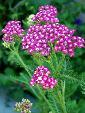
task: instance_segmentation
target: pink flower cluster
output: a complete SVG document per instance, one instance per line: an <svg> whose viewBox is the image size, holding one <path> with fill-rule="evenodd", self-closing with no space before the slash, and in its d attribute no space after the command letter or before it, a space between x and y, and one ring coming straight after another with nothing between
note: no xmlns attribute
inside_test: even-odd
<svg viewBox="0 0 85 113"><path fill-rule="evenodd" d="M43 88L43 89L47 89L54 88L57 83L57 80L52 77L48 76L50 75L50 71L48 70L49 69L43 66L38 66L34 73L34 74L30 82L30 85L33 86L36 84L40 84Z"/></svg>
<svg viewBox="0 0 85 113"><path fill-rule="evenodd" d="M49 32L46 32L47 28L47 26L46 25L42 26L41 24L37 24L33 26L31 26L28 30L27 35L23 37L22 42L22 48L25 49L30 53L39 52L43 55L48 55L50 52L50 47L48 45L48 38Z"/></svg>
<svg viewBox="0 0 85 113"><path fill-rule="evenodd" d="M17 36L21 37L23 36L22 40L22 49L27 50L30 54L34 53L39 52L41 55L46 56L50 54L51 48L49 45L49 43L52 43L54 47L55 52L63 52L65 54L69 54L72 58L74 55L74 51L78 46L78 48L85 47L85 40L81 37L77 36L73 36L75 30L70 29L66 26L58 23L60 21L55 17L57 14L57 10L56 8L52 6L46 5L47 6L43 6L39 7L39 11L33 18L34 21L36 21L35 25L30 26L28 30L26 35L24 37L23 34L23 30L24 31L21 27L20 21L9 21L5 27L2 31L4 34L3 38L1 39L6 42L10 42L14 41L13 35L19 35ZM45 23L42 24L43 20Z"/></svg>
<svg viewBox="0 0 85 113"><path fill-rule="evenodd" d="M24 36L23 35L23 31L24 31L21 27L20 21L15 21L17 20L13 21L9 21L5 27L2 31L4 33L3 40L3 41L8 42L12 42L13 40L13 35L18 35L20 37Z"/></svg>
<svg viewBox="0 0 85 113"><path fill-rule="evenodd" d="M54 48L56 52L63 52L65 54L69 54L70 57L73 57L74 55L74 49L78 47L79 48L85 47L84 44L85 44L85 40L82 38L78 36L61 36L63 37L59 38Z"/></svg>
<svg viewBox="0 0 85 113"><path fill-rule="evenodd" d="M30 27L28 30L27 35L23 37L22 42L22 48L26 50L30 53L33 54L31 53L39 52L44 56L46 56L50 54L50 51L51 49L48 43L49 43L49 42L54 44L54 48L55 52L63 52L65 54L69 54L71 57L74 56L74 49L77 47L82 48L80 47L84 47L84 44L85 42L83 38L77 36L73 36L73 35L75 31L75 30L70 29L66 26L58 23L46 23L45 25L41 25L39 22L38 24L31 26Z"/></svg>
<svg viewBox="0 0 85 113"><path fill-rule="evenodd" d="M39 7L39 12L33 17L33 21L44 22L54 23L59 22L59 19L54 17L57 15L57 9L55 7L47 5L46 5L44 6Z"/></svg>

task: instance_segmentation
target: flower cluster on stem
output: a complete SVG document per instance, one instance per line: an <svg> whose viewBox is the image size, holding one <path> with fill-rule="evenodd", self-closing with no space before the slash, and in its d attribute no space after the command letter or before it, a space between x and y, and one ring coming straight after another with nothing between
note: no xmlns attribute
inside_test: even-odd
<svg viewBox="0 0 85 113"><path fill-rule="evenodd" d="M85 41L82 37L76 36L73 35L75 31L74 29L71 29L66 26L62 24L59 24L58 21L54 22L53 22L49 19L50 20L46 19L49 16L46 15L50 15L50 17L55 18L55 15L57 15L57 9L51 6L45 5L47 6L41 6L39 9L39 11L33 18L34 21L36 21L38 22L34 25L30 26L28 30L26 35L22 38L22 48L26 50L31 54L34 53L39 52L41 55L46 56L50 54L51 48L49 45L49 42L53 44L54 45L54 49L56 53L59 52L63 52L61 53L67 54L71 57L75 56L74 55L74 52L75 48L80 48L84 47ZM42 24L43 20L46 23ZM45 18L45 19L41 19L41 17ZM46 14L43 14L44 13Z"/></svg>
<svg viewBox="0 0 85 113"><path fill-rule="evenodd" d="M43 66L38 66L34 73L32 78L30 82L30 85L33 86L36 84L38 84L42 86L44 90L45 89L50 89L54 88L57 83L57 80L52 77L48 76L50 75L50 71L48 70L49 69Z"/></svg>
<svg viewBox="0 0 85 113"><path fill-rule="evenodd" d="M33 21L42 22L40 21L44 22L48 22L53 23L59 22L59 19L54 17L57 15L57 9L54 7L50 5L51 6L48 5L43 6L39 7L39 12L33 17Z"/></svg>
<svg viewBox="0 0 85 113"><path fill-rule="evenodd" d="M4 35L2 39L3 41L8 42L13 42L14 40L13 36L16 35L20 37L24 36L23 35L24 30L21 28L21 22L19 21L13 20L15 21L9 21L5 27L2 31L3 34L4 32Z"/></svg>

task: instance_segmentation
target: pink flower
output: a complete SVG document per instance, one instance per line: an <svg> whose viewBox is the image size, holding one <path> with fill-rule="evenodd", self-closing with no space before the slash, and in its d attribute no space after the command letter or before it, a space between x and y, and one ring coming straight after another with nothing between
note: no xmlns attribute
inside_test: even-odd
<svg viewBox="0 0 85 113"><path fill-rule="evenodd" d="M55 6L49 5L44 5L46 6L41 6L39 7L39 11L45 11L43 10L51 12L53 15L53 16L57 16L57 12L58 14L57 9L58 8L53 7Z"/></svg>
<svg viewBox="0 0 85 113"><path fill-rule="evenodd" d="M54 46L55 52L63 52L65 54L69 54L71 58L72 57L74 56L74 49L78 47L79 48L85 47L84 44L85 44L85 40L83 38L76 36L65 36L67 37L62 37L58 39L58 41L55 46L55 48Z"/></svg>
<svg viewBox="0 0 85 113"><path fill-rule="evenodd" d="M69 54L71 57L74 56L74 50L77 46L79 48L84 47L85 42L83 38L77 36L73 36L73 35L75 31L75 30L70 29L66 26L58 23L46 23L45 25L41 25L39 22L38 24L31 26L30 27L28 30L27 35L22 38L22 48L26 50L31 54L34 53L39 52L41 55L46 56L50 54L51 48L48 43L50 42L50 43L54 44L54 48L55 52L63 52L65 54Z"/></svg>
<svg viewBox="0 0 85 113"><path fill-rule="evenodd" d="M47 6L43 6L39 7L39 12L33 17L33 21L44 22L55 23L59 22L59 19L54 17L57 15L57 9L56 8L52 6L46 5Z"/></svg>
<svg viewBox="0 0 85 113"><path fill-rule="evenodd" d="M52 77L48 76L50 75L50 71L48 70L49 69L43 66L38 66L38 67L35 71L33 76L30 82L30 85L33 86L36 84L42 85L41 86L45 89L47 89L54 88L57 83L57 80Z"/></svg>
<svg viewBox="0 0 85 113"><path fill-rule="evenodd" d="M18 35L20 37L24 36L23 35L24 30L21 28L21 26L20 21L15 21L17 20L13 21L9 21L5 27L2 31L4 33L4 37L3 38L2 37L3 41L8 42L12 42L13 41L13 37L14 35Z"/></svg>

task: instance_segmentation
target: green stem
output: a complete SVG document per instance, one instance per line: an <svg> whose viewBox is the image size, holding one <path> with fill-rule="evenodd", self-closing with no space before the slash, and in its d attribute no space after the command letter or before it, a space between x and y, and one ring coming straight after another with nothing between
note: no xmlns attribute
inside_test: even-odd
<svg viewBox="0 0 85 113"><path fill-rule="evenodd" d="M39 89L40 94L43 98L49 107L52 112L52 113L56 113L55 112L50 103L41 90L37 84L38 91Z"/></svg>
<svg viewBox="0 0 85 113"><path fill-rule="evenodd" d="M66 109L65 100L65 81L63 85L63 83L61 80L61 87L60 85L61 89L62 87L61 92L58 87L57 96L58 102L60 105L62 109L62 111L63 113L67 113Z"/></svg>
<svg viewBox="0 0 85 113"><path fill-rule="evenodd" d="M22 66L28 74L30 77L31 79L31 73L29 69L28 71L28 67L26 65L23 61L18 52L16 50L14 51L16 56L20 62ZM38 99L41 99L36 92L32 87L30 87L32 91Z"/></svg>
<svg viewBox="0 0 85 113"><path fill-rule="evenodd" d="M26 65L19 54L18 49L15 48L13 44L12 48L13 49L9 48L12 52L13 50L16 56L20 62L22 66L26 71L30 77L31 79L31 69L30 68L28 69L27 65Z"/></svg>
<svg viewBox="0 0 85 113"><path fill-rule="evenodd" d="M64 109L65 113L67 113L66 109L65 100L65 80L63 84L63 82L61 82L62 92L62 97Z"/></svg>
<svg viewBox="0 0 85 113"><path fill-rule="evenodd" d="M58 90L57 89L58 94L57 97L60 105L63 113L67 113L66 108L65 102L65 98L63 97L65 97L64 92L65 94L65 81L64 84L61 84L62 92ZM60 69L58 69L59 71L63 68L60 68L60 66L62 67L63 63L65 59L65 55L62 54L62 58L60 62L59 67L58 66L56 66ZM51 64L51 67L55 69L54 64L53 66L52 58L51 58L49 59L51 59L49 63L50 66ZM53 50L53 52L51 56L52 57L53 54L54 58L56 59L57 62L57 58L55 52ZM54 72L55 74L56 69ZM53 69L52 68L52 70L53 70ZM55 76L55 75L54 74L54 76Z"/></svg>
<svg viewBox="0 0 85 113"><path fill-rule="evenodd" d="M14 50L16 56L20 62L22 66L26 71L31 78L31 73L30 70L31 72L30 68L27 67L27 66L22 59L18 52L18 51L15 50L15 47ZM45 96L44 94L38 86L37 85L38 91L39 89L40 94L45 101L49 107L49 109L53 112L51 113L55 113L55 112L49 101ZM65 107L65 103L64 98L61 98L62 96L61 97L58 91L58 95L60 103L60 104L62 108L63 113L67 113ZM38 98L39 99L40 99L35 90L31 87L31 88L33 92ZM52 66L52 68L54 68L53 63L52 65L52 61L50 62ZM63 101L63 102L62 103L62 101Z"/></svg>
<svg viewBox="0 0 85 113"><path fill-rule="evenodd" d="M16 52L16 55L23 67L29 75L31 78L31 74L26 65L23 61L18 52ZM53 113L55 113L53 109L48 100L41 91L41 89L37 86L38 89L41 95L45 101L48 105L50 109L50 111L51 109ZM31 87L31 88L34 93L34 95L35 93L38 98L39 96L38 97L34 89Z"/></svg>
<svg viewBox="0 0 85 113"><path fill-rule="evenodd" d="M31 78L30 68L28 71L28 68L24 62L23 61L18 52L15 53L22 66L26 71Z"/></svg>
<svg viewBox="0 0 85 113"><path fill-rule="evenodd" d="M58 96L60 105L62 109L62 111L63 113L67 113L65 105L65 101L63 99L60 95L60 92L58 92Z"/></svg>
<svg viewBox="0 0 85 113"><path fill-rule="evenodd" d="M41 91L41 89L37 86L38 89L41 95L45 101L48 105L50 109L50 111L51 109L53 113L55 113L53 109L48 100ZM22 64L23 64L23 66L29 75L30 75L30 74L26 66L19 55L18 53L17 56ZM33 92L35 91L33 90L32 88Z"/></svg>
<svg viewBox="0 0 85 113"><path fill-rule="evenodd" d="M58 105L57 107L57 102L56 97L53 91L52 96L53 97L51 97L54 105L57 112L57 113L61 113L59 111Z"/></svg>

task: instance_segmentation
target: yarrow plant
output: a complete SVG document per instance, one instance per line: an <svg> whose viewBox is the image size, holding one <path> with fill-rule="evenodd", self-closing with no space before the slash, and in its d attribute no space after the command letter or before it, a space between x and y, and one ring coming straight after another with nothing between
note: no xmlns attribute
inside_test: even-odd
<svg viewBox="0 0 85 113"><path fill-rule="evenodd" d="M59 23L59 19L57 18L56 17L58 13L57 9L53 6L49 5L44 5L46 6L40 6L37 14L35 15L33 15L27 19L29 21L26 23L31 22L31 26L30 26L25 35L24 33L25 29L24 31L21 26L20 21L15 20L13 21L9 21L5 27L2 31L4 34L3 38L1 39L5 42L4 43L3 45L11 50L16 57L16 62L19 62L20 66L22 66L26 71L29 76L29 78L25 77L25 74L23 78L23 79L26 78L24 82L24 80L20 81L23 82L31 88L32 92L39 100L42 103L41 101L44 100L48 106L48 111L46 112L57 113L68 113L67 108L66 110L65 95L65 78L75 80L75 82L78 82L77 78L66 76L66 66L66 55L68 55L71 57L72 57L76 54L74 54L75 48L80 48L85 47L85 41L83 37L77 36L74 35L75 31L74 29L71 29L64 25ZM17 37L21 37L21 41L17 43L21 44L21 47L22 49L27 51L29 53L26 55L30 54L33 60L32 62L33 62L35 66L40 65L35 69L34 74L33 73L32 69L33 70L30 65L28 66L22 59L19 53L20 47L20 45L18 45L18 50L16 44L13 44L11 46L7 46L8 43L12 43L14 42L16 43L16 37L14 38L15 34ZM28 110L26 112L25 106L26 108L25 103L27 106L27 108L29 108L29 106L26 102L30 103L28 101L24 100L23 102L15 105L16 107L16 109L20 109L21 111L21 113L28 113ZM78 83L82 83L85 81L81 81ZM26 83L27 78L28 80ZM22 110L25 109L25 111Z"/></svg>

